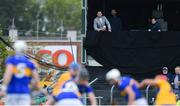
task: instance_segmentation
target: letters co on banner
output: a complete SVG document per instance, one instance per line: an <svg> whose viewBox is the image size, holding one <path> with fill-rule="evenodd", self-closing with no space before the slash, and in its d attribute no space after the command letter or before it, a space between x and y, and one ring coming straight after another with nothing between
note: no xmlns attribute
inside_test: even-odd
<svg viewBox="0 0 180 106"><path fill-rule="evenodd" d="M75 46L72 47L72 50L70 46L46 46L42 48L36 53L40 56L41 56L42 59L45 55L47 56L48 55L49 58L50 56L50 60L47 61L50 61L55 65L59 67L68 67L73 61L77 61L77 47ZM47 58L46 56L45 60L47 60ZM72 55L72 51L73 49L73 53Z"/></svg>

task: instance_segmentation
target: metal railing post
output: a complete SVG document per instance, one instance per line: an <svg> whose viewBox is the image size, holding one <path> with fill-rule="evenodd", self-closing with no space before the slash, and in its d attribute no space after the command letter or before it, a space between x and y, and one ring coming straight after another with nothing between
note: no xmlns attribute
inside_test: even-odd
<svg viewBox="0 0 180 106"><path fill-rule="evenodd" d="M95 98L99 99L98 100L98 106L101 106L101 99L102 99L104 98L100 96Z"/></svg>
<svg viewBox="0 0 180 106"><path fill-rule="evenodd" d="M110 102L112 105L113 99L113 92L115 87L114 84L111 88L110 95Z"/></svg>
<svg viewBox="0 0 180 106"><path fill-rule="evenodd" d="M149 98L149 88L151 87L150 83L146 88L146 98L147 102Z"/></svg>
<svg viewBox="0 0 180 106"><path fill-rule="evenodd" d="M96 78L88 84L90 86L91 85L99 79L97 78Z"/></svg>
<svg viewBox="0 0 180 106"><path fill-rule="evenodd" d="M104 98L100 96L98 96L94 98L98 99L97 100L98 104L96 105L101 106L101 100ZM86 97L87 100L89 97Z"/></svg>
<svg viewBox="0 0 180 106"><path fill-rule="evenodd" d="M101 98L98 98L98 105L100 106L101 104Z"/></svg>

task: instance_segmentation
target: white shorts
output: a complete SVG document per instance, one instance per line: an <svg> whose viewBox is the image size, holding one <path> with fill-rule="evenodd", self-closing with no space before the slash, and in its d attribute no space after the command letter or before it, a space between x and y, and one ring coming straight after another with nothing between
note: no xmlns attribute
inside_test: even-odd
<svg viewBox="0 0 180 106"><path fill-rule="evenodd" d="M134 105L139 106L143 105L141 106L148 106L148 104L145 98L142 98L135 100L136 101L132 104Z"/></svg>
<svg viewBox="0 0 180 106"><path fill-rule="evenodd" d="M30 106L31 104L31 99L29 94L7 94L6 98L5 99L5 105L8 105L6 106L11 105L17 105Z"/></svg>
<svg viewBox="0 0 180 106"><path fill-rule="evenodd" d="M82 102L78 99L64 99L59 101L58 101L56 105L54 106L83 106Z"/></svg>

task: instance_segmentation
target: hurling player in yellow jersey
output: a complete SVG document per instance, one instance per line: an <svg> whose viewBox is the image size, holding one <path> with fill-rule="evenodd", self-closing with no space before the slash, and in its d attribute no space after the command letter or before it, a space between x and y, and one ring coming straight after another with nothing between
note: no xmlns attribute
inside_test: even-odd
<svg viewBox="0 0 180 106"><path fill-rule="evenodd" d="M81 65L79 63L73 62L69 67L67 72L63 73L59 78L54 87L53 91L53 95L58 95L60 91L59 90L60 87L61 89L62 85L65 85L63 84L69 80L72 80L76 78L79 73L81 69Z"/></svg>
<svg viewBox="0 0 180 106"><path fill-rule="evenodd" d="M140 88L146 85L149 85L158 87L158 95L157 93L155 104L161 106L168 106L166 105L170 106L174 106L176 103L176 98L175 94L174 94L170 84L168 83L167 78L166 76L162 75L158 75L154 78L156 79L146 79L141 82L139 86Z"/></svg>

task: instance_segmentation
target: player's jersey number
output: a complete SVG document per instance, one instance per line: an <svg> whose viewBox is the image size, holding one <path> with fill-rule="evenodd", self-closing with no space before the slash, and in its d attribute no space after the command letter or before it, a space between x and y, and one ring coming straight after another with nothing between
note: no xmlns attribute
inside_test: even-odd
<svg viewBox="0 0 180 106"><path fill-rule="evenodd" d="M24 63L19 63L19 65L18 63L16 67L17 69L17 73L15 73L15 76L18 78L23 78L25 75L26 64Z"/></svg>

